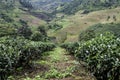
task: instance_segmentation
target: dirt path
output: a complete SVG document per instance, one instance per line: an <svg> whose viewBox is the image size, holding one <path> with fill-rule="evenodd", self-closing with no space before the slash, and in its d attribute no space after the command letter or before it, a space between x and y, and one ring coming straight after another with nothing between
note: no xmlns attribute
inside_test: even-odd
<svg viewBox="0 0 120 80"><path fill-rule="evenodd" d="M65 50L59 47L56 48L52 51L45 53L45 54L42 59L41 61L41 59L33 62L34 64L34 68L29 71L30 72L26 72L24 77L27 77L25 78L20 78L17 80L95 80L93 76L92 77L86 69L85 69L83 65L79 64L79 62L77 62L73 56L68 54Z"/></svg>

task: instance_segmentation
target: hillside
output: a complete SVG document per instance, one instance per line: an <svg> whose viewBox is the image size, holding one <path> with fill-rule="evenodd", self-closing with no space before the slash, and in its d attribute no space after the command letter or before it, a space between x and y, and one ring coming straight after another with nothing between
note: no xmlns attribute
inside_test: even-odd
<svg viewBox="0 0 120 80"><path fill-rule="evenodd" d="M85 10L84 14L85 13L87 13L93 11L106 9L107 7L107 9L110 8L114 8L118 6L120 6L120 1L118 0L73 0L73 1L67 4L63 5L60 11L61 12L65 13L66 14L73 14L80 10Z"/></svg>
<svg viewBox="0 0 120 80"><path fill-rule="evenodd" d="M55 10L56 8L65 3L67 3L73 0L28 0L30 1L26 0L21 0L21 4L22 4L26 7L30 7L37 10L44 12L48 12L49 13Z"/></svg>
<svg viewBox="0 0 120 80"><path fill-rule="evenodd" d="M104 23L102 24L107 23L113 23L111 22L115 23L119 23L120 21L120 8L118 7L119 8L111 9L101 10L92 12L88 14L82 14L83 11L80 11L78 12L74 15L65 16L63 19L54 20L56 21L55 23L62 25L63 25L63 28L57 31L51 31L51 29L48 33L49 35L56 36L58 41L62 41L61 40L64 35L65 38L65 36L67 37L66 42L72 41L73 42L78 40L78 36L80 32L86 29L90 26L95 25L93 24ZM113 18L115 15L116 19L116 20ZM108 21L107 18L110 17L110 18ZM54 21L53 22L54 24ZM65 34L66 33L68 34Z"/></svg>
<svg viewBox="0 0 120 80"><path fill-rule="evenodd" d="M0 80L120 80L120 0L0 0Z"/></svg>

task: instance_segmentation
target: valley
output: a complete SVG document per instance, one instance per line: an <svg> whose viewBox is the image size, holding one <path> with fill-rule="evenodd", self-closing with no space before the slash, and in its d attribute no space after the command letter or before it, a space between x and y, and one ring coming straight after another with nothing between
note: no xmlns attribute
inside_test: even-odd
<svg viewBox="0 0 120 80"><path fill-rule="evenodd" d="M0 3L0 80L119 80L120 78L120 0L10 0L12 1L6 0L1 0Z"/></svg>

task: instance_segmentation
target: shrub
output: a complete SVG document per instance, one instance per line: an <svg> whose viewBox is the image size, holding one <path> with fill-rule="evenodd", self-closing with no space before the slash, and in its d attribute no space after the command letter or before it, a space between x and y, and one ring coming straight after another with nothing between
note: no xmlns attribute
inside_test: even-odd
<svg viewBox="0 0 120 80"><path fill-rule="evenodd" d="M8 25L2 24L0 24L0 37L6 36L10 35L8 36L12 35L16 35L17 33L16 34L16 29L15 28Z"/></svg>
<svg viewBox="0 0 120 80"><path fill-rule="evenodd" d="M4 13L0 13L0 18L4 19L6 22L10 23L14 21L14 19L13 19L8 15Z"/></svg>
<svg viewBox="0 0 120 80"><path fill-rule="evenodd" d="M111 33L107 33L103 35L101 33L101 35L96 37L91 40L89 40L85 42L80 42L82 43L78 42L76 45L76 43L64 44L61 46L71 53L75 55L78 60L83 60L81 61L87 62L85 63L89 66L87 68L95 75L98 80L119 80L120 78L119 73L120 75L120 46L119 48L120 44L120 38L118 38L112 34Z"/></svg>
<svg viewBox="0 0 120 80"><path fill-rule="evenodd" d="M44 26L39 26L37 30L37 31L34 32L31 36L31 40L36 41L41 41L45 42L49 40L48 38L49 38L47 35L47 34L46 30Z"/></svg>
<svg viewBox="0 0 120 80"><path fill-rule="evenodd" d="M78 42L74 42L76 43L62 43L64 44L60 45L61 47L66 49L70 54L75 54L75 50L77 50L77 49L80 45L80 43Z"/></svg>
<svg viewBox="0 0 120 80"><path fill-rule="evenodd" d="M45 41L45 39L44 35L43 35L39 32L38 31L34 32L31 36L31 40L36 41Z"/></svg>
<svg viewBox="0 0 120 80"><path fill-rule="evenodd" d="M46 27L48 27L48 29L52 29L56 31L62 28L63 28L63 26L59 24L55 23L54 24L50 24Z"/></svg>
<svg viewBox="0 0 120 80"><path fill-rule="evenodd" d="M106 32L110 32L114 34L115 36L120 37L120 33L119 35L120 31L120 26L119 28L120 24L118 23L119 24L113 23L109 23L111 24L97 24L92 26L84 31L81 32L79 36L79 41L86 41L91 40L91 39L96 37L101 34L105 34Z"/></svg>
<svg viewBox="0 0 120 80"><path fill-rule="evenodd" d="M2 37L4 38L0 38L0 79L2 80L6 80L6 79L8 76L10 74L16 70L17 68L21 67L28 66L30 61L37 58L35 57L38 56L40 57L43 54L40 54L46 51L52 50L55 46L54 44L50 43L35 42L27 40L23 38L19 37Z"/></svg>
<svg viewBox="0 0 120 80"><path fill-rule="evenodd" d="M77 56L79 60L82 60L86 62L89 67L88 68L96 77L99 80L119 80L120 78L119 73L120 75L120 46L119 48L120 44L120 38L116 38L115 36L107 34L107 35L104 36L102 35L95 38L82 44L77 50L76 53L76 58Z"/></svg>
<svg viewBox="0 0 120 80"><path fill-rule="evenodd" d="M21 23L22 27L19 27L17 31L17 34L26 38L27 39L29 39L32 34L32 32L28 25L26 21L22 20L20 20L20 25Z"/></svg>
<svg viewBox="0 0 120 80"><path fill-rule="evenodd" d="M7 74L8 75L13 71L14 71L17 66L20 65L19 61L21 56L23 55L24 49L25 44L29 42L28 41L18 38L15 39L13 38L10 39L10 37L3 37L5 38L1 38L0 41L0 72L1 76L0 76L2 79L0 80L7 80L3 78L7 78Z"/></svg>

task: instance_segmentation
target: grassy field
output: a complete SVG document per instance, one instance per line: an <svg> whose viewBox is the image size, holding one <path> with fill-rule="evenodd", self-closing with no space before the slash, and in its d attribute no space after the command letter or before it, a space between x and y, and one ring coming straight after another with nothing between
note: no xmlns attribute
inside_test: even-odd
<svg viewBox="0 0 120 80"><path fill-rule="evenodd" d="M81 15L82 11L80 11L74 15L66 16L62 19L54 20L57 23L64 26L63 27L61 30L55 31L51 31L50 30L49 35L56 36L57 38L58 43L60 41L60 37L62 37L63 33L67 33L67 38L66 42L73 42L78 40L78 36L80 32L88 28L88 27L98 23L104 23L102 24L106 23L110 23L112 22L116 23L120 22L120 7L113 9L109 9L97 11L92 12L88 14L82 14Z"/></svg>

